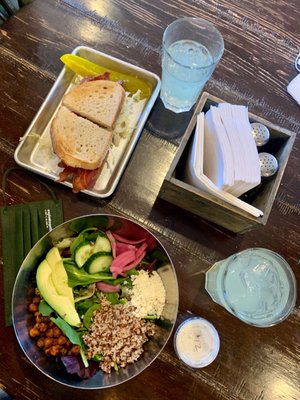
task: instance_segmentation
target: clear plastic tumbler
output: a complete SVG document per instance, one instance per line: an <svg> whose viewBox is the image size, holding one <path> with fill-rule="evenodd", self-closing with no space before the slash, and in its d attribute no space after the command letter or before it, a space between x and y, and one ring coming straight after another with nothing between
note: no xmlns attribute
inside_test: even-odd
<svg viewBox="0 0 300 400"><path fill-rule="evenodd" d="M295 305L297 292L296 287L296 280L291 268L285 260L278 254L268 249L260 248L251 248L235 254L215 264L207 271L206 276L205 287L213 300L241 320L251 325L262 327L268 327L279 323L285 319L292 311Z"/></svg>
<svg viewBox="0 0 300 400"><path fill-rule="evenodd" d="M224 51L224 42L221 34L211 22L202 19L190 17L184 17L172 22L166 29L163 36L162 51L162 75L161 98L166 108L171 110L177 113L182 112L189 111L195 103L205 84L212 74Z"/></svg>

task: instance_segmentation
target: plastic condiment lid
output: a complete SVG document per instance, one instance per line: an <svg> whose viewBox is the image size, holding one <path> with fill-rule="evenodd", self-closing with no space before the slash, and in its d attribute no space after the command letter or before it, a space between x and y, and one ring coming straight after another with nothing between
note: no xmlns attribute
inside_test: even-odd
<svg viewBox="0 0 300 400"><path fill-rule="evenodd" d="M181 360L188 365L194 368L201 368L208 365L214 361L218 354L220 346L220 341L218 333L212 324L203 318L197 317L193 317L186 320L178 327L174 337L174 345L176 353Z"/></svg>

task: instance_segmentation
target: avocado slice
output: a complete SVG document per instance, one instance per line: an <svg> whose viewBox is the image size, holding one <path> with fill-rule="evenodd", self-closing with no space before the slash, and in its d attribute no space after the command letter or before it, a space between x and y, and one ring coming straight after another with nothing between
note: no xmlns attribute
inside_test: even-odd
<svg viewBox="0 0 300 400"><path fill-rule="evenodd" d="M45 257L48 263L52 270L52 280L58 294L68 297L74 306L74 298L72 289L68 285L68 276L64 266L63 261L60 255L59 251L56 247L52 247Z"/></svg>
<svg viewBox="0 0 300 400"><path fill-rule="evenodd" d="M44 300L63 318L66 322L72 326L80 326L80 319L78 314L74 306L68 297L64 295L58 293L55 286L53 282L53 278L52 269L49 264L45 258L38 267L36 275L37 286Z"/></svg>

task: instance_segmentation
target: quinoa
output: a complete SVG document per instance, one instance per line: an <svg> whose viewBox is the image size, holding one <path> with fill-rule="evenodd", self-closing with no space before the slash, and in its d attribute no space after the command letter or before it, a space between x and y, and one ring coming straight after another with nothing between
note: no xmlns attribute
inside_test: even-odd
<svg viewBox="0 0 300 400"><path fill-rule="evenodd" d="M147 339L155 334L155 326L153 322L146 321L134 315L135 307L129 303L112 305L105 297L100 300L101 307L94 312L93 316L93 320L88 333L83 336L84 343L87 347L86 356L90 359L96 356L102 356L99 366L105 372L110 373L112 368L124 367L129 363L133 363L140 357L143 352L143 344L149 340Z"/></svg>

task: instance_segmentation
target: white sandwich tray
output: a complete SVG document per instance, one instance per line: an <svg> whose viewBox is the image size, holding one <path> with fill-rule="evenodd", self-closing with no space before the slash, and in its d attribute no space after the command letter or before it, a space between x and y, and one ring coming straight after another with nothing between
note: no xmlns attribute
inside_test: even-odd
<svg viewBox="0 0 300 400"><path fill-rule="evenodd" d="M94 197L103 198L109 197L114 191L134 150L147 119L159 93L161 84L160 78L155 74L146 70L91 48L84 46L80 46L73 49L72 53L102 66L111 70L133 75L144 80L151 88L151 96L147 101L140 115L136 125L131 135L127 138L122 138L118 146L113 146L108 156L110 162L105 162L96 183L92 189L82 190L82 192ZM64 66L43 103L20 142L15 151L14 157L17 164L31 171L46 177L54 181L58 180L59 173L62 169L58 167L59 160L57 156L53 153L50 134L50 129L51 123L57 111L61 104L62 98L74 85L79 78L74 72ZM58 182L72 188L72 182Z"/></svg>

